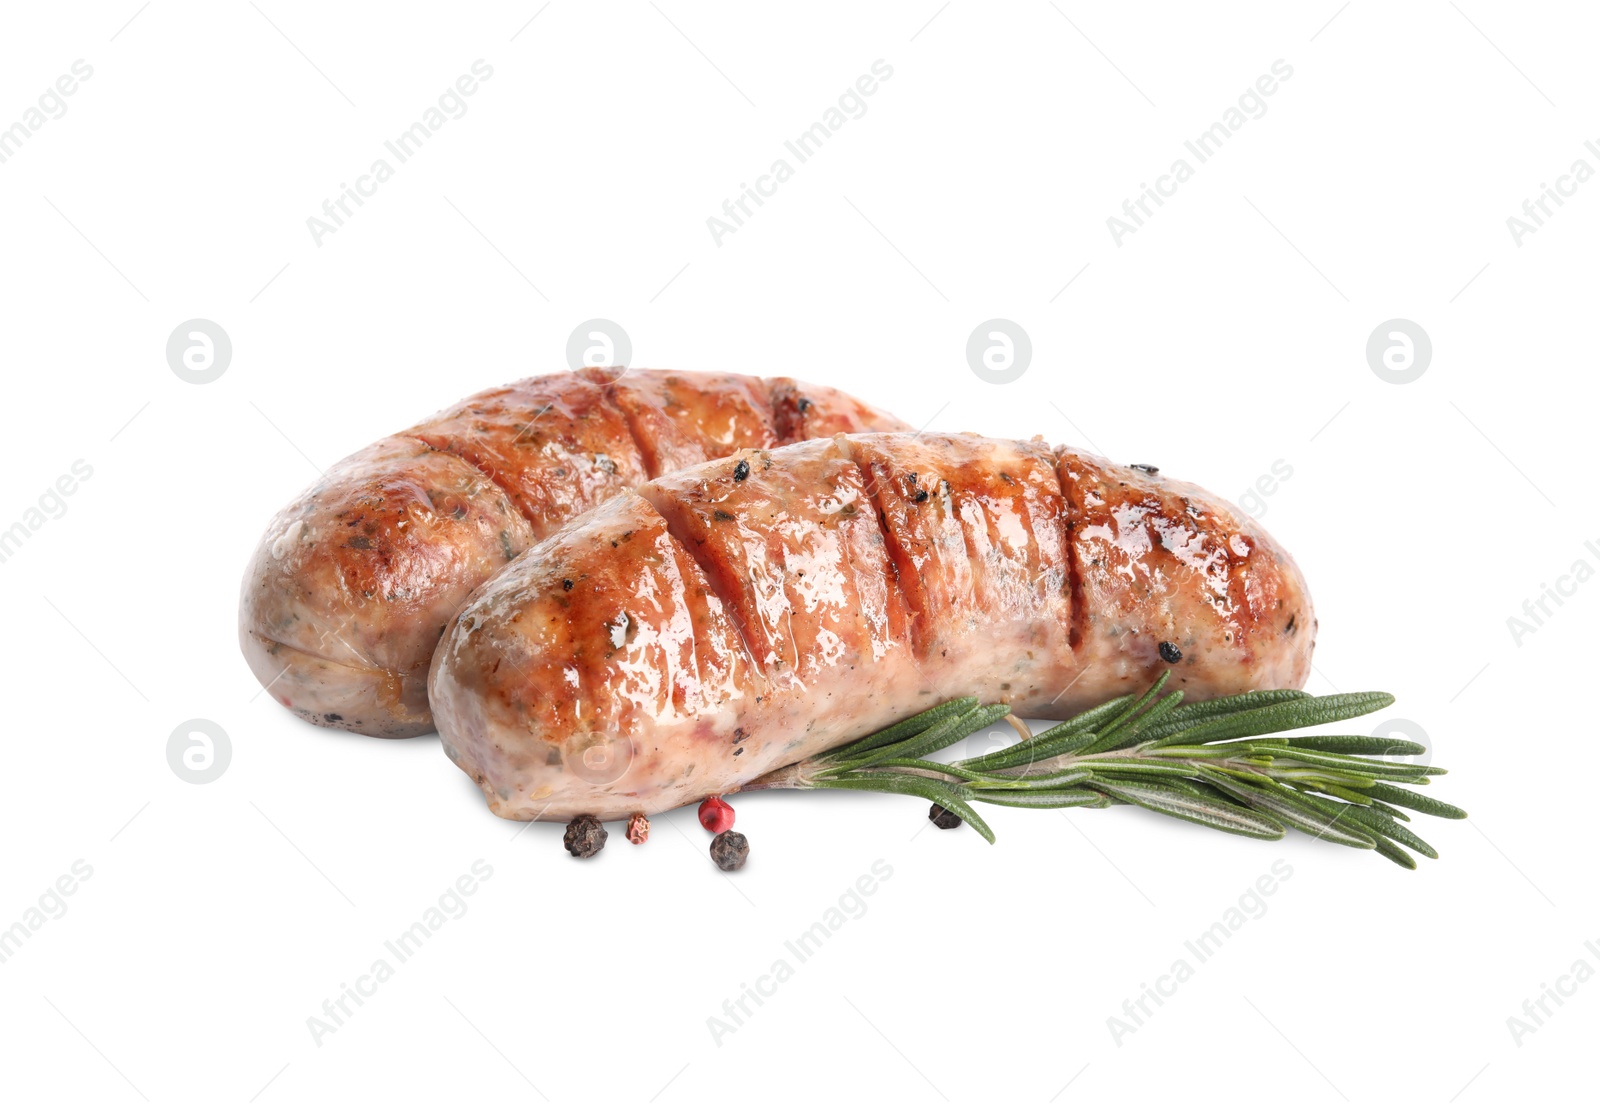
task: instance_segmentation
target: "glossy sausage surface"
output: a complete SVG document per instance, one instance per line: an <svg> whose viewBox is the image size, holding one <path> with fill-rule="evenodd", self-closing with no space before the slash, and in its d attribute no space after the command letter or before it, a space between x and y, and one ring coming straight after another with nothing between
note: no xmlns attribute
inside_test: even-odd
<svg viewBox="0 0 1600 1105"><path fill-rule="evenodd" d="M643 370L593 369L534 378L484 392L343 460L271 521L247 570L241 592L240 645L256 677L280 703L314 724L388 737L414 736L434 728L426 691L427 666L444 626L475 588L565 521L658 475L732 453L849 431L901 429L904 424L836 390L782 378Z"/></svg>
<svg viewBox="0 0 1600 1105"><path fill-rule="evenodd" d="M935 703L966 694L1009 703L1021 717L1056 718L1145 685L1165 668L1190 700L1302 684L1309 673L1316 620L1295 562L1255 522L1199 488L1068 448L966 435L884 433L751 450L650 481L565 526L478 591L451 625L435 656L429 690L447 754L478 783L496 814L519 820L654 813L735 789L767 771L847 742Z"/></svg>

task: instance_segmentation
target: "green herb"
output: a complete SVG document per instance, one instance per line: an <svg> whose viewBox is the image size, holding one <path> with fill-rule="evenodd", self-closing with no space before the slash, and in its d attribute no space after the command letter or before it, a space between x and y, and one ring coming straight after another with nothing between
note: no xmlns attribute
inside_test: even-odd
<svg viewBox="0 0 1600 1105"><path fill-rule="evenodd" d="M1393 696L1377 692L1315 696L1288 690L1259 691L1184 705L1181 691L1164 694L1165 673L1144 694L1119 697L998 751L946 764L927 758L1010 713L1004 705L983 706L973 697L950 700L835 750L760 777L743 789L860 789L919 797L949 810L993 843L994 834L973 803L1032 809L1132 805L1226 832L1268 840L1281 839L1291 828L1323 840L1377 853L1406 868L1416 867L1411 852L1437 859L1435 850L1406 826L1407 810L1438 817L1464 819L1465 811L1407 788L1425 785L1445 769L1377 756L1416 756L1426 750L1413 742L1349 735L1278 736L1296 730L1360 717L1393 704Z"/></svg>

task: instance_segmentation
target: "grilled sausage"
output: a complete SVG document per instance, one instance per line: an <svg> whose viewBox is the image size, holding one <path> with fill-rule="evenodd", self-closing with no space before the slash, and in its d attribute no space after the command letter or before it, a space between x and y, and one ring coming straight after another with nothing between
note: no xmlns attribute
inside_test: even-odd
<svg viewBox="0 0 1600 1105"><path fill-rule="evenodd" d="M763 773L842 744L935 703L966 694L1008 703L1021 716L1058 718L1146 684L1164 667L1191 699L1303 684L1308 674L1316 624L1304 581L1292 560L1259 526L1201 489L1068 448L966 435L865 434L740 453L651 481L572 522L479 590L454 620L435 654L429 692L447 754L479 784L495 814L521 820L653 813L733 790Z"/></svg>
<svg viewBox="0 0 1600 1105"><path fill-rule="evenodd" d="M783 378L591 369L530 379L480 394L340 462L272 520L247 569L241 593L240 643L255 676L283 705L315 724L386 737L416 736L433 728L426 693L427 664L446 623L476 587L568 519L665 472L748 448L764 448L845 431L902 429L904 424L840 392Z"/></svg>

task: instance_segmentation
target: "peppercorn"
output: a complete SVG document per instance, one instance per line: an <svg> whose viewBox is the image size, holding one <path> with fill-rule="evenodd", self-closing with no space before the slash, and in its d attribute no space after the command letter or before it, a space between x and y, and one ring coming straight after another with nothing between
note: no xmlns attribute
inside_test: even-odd
<svg viewBox="0 0 1600 1105"><path fill-rule="evenodd" d="M747 461L741 458L737 463L734 470L733 477L736 482L745 480L748 477L750 469Z"/></svg>
<svg viewBox="0 0 1600 1105"><path fill-rule="evenodd" d="M1173 643L1164 641L1160 643L1158 650L1160 655L1163 660L1170 664L1175 664L1182 660L1182 653Z"/></svg>
<svg viewBox="0 0 1600 1105"><path fill-rule="evenodd" d="M563 842L565 848L576 858L589 858L595 855L604 847L608 834L598 819L590 815L578 815L570 821L564 833Z"/></svg>
<svg viewBox="0 0 1600 1105"><path fill-rule="evenodd" d="M1145 473L1149 475L1155 475L1160 471L1157 466L1139 463L1128 466L1134 469Z"/></svg>
<svg viewBox="0 0 1600 1105"><path fill-rule="evenodd" d="M698 818L705 829L713 833L722 833L732 828L735 821L735 812L720 796L711 796L704 800L698 809Z"/></svg>
<svg viewBox="0 0 1600 1105"><path fill-rule="evenodd" d="M931 805L928 816L930 820L937 828L944 830L957 828L963 824L962 818L936 803Z"/></svg>
<svg viewBox="0 0 1600 1105"><path fill-rule="evenodd" d="M714 837L710 847L710 853L713 860L722 871L734 871L743 867L748 857L749 849L747 839L744 834L727 829Z"/></svg>
<svg viewBox="0 0 1600 1105"><path fill-rule="evenodd" d="M649 835L650 825L648 817L642 811L632 814L627 824L626 837L631 844L638 845L645 843Z"/></svg>

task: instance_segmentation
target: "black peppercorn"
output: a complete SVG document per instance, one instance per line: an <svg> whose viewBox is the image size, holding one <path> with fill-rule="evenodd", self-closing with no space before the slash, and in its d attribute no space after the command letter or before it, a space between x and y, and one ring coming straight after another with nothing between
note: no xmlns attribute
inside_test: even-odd
<svg viewBox="0 0 1600 1105"><path fill-rule="evenodd" d="M963 824L962 818L936 803L931 805L928 816L931 822L939 829L954 829Z"/></svg>
<svg viewBox="0 0 1600 1105"><path fill-rule="evenodd" d="M748 477L750 470L749 466L746 460L740 459L737 463L734 470L733 477L735 481L743 481Z"/></svg>
<svg viewBox="0 0 1600 1105"><path fill-rule="evenodd" d="M1159 646L1159 653L1162 659L1170 664L1175 664L1182 660L1182 653L1175 645L1170 642L1161 642Z"/></svg>
<svg viewBox="0 0 1600 1105"><path fill-rule="evenodd" d="M589 858L595 855L604 847L608 834L600 822L592 815L578 815L570 821L564 833L563 844L567 851L577 858Z"/></svg>
<svg viewBox="0 0 1600 1105"><path fill-rule="evenodd" d="M1156 475L1160 470L1157 466L1139 463L1128 466L1134 469L1145 473L1149 475Z"/></svg>
<svg viewBox="0 0 1600 1105"><path fill-rule="evenodd" d="M710 844L710 853L713 860L722 871L731 871L740 869L746 862L749 850L747 838L743 834L733 830L727 830L716 835Z"/></svg>
<svg viewBox="0 0 1600 1105"><path fill-rule="evenodd" d="M563 579L563 588L568 591L572 590L574 585L573 581L570 579Z"/></svg>

